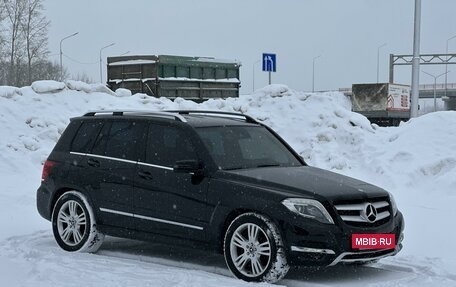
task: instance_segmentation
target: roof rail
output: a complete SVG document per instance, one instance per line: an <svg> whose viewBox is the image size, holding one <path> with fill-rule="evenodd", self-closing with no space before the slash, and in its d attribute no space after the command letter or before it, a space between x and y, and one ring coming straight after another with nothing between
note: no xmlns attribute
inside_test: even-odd
<svg viewBox="0 0 456 287"><path fill-rule="evenodd" d="M259 123L255 119L250 116L241 113L229 112L220 111L200 110L167 110L164 112L175 113L176 113L180 115L185 114L203 114L219 116L237 117L241 117L245 119L247 123L253 123L257 124Z"/></svg>
<svg viewBox="0 0 456 287"><path fill-rule="evenodd" d="M118 116L128 115L149 116L164 117L169 118L173 118L174 120L178 120L182 122L187 122L187 120L182 116L178 113L174 112L167 112L169 111L159 112L150 111L134 110L129 111L123 110L125 111L119 110L103 110L99 111L91 111L84 114L83 116L109 115Z"/></svg>

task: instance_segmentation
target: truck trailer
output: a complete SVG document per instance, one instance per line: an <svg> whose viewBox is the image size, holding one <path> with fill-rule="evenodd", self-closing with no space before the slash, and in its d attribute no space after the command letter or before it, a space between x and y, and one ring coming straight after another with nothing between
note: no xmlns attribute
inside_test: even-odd
<svg viewBox="0 0 456 287"><path fill-rule="evenodd" d="M120 56L107 58L107 84L112 89L125 88L130 90L134 93L144 93L150 96L159 97L164 97L172 99L179 97L199 102L213 98L218 98L239 97L240 79L239 69L242 63L232 60L223 60L207 57L194 57L163 55L136 55L134 56Z"/></svg>
<svg viewBox="0 0 456 287"><path fill-rule="evenodd" d="M381 126L398 126L401 121L406 121L410 119L410 86L390 83L377 83L373 84L352 84L352 110L366 116L371 122Z"/></svg>

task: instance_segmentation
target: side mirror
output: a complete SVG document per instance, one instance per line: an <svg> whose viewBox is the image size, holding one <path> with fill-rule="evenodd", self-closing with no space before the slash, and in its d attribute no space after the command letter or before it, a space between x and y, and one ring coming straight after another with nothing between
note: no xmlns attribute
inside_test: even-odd
<svg viewBox="0 0 456 287"><path fill-rule="evenodd" d="M173 167L173 171L177 173L195 173L193 174L201 173L201 164L196 160L180 160L175 163Z"/></svg>

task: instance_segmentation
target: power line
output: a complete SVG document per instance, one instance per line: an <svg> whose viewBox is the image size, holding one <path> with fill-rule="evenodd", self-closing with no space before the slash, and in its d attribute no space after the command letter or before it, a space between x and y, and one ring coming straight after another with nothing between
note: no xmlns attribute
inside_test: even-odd
<svg viewBox="0 0 456 287"><path fill-rule="evenodd" d="M79 64L86 65L92 65L100 63L98 62L100 61L92 62L82 62L75 59L63 53L63 57L64 56L71 61L72 61Z"/></svg>

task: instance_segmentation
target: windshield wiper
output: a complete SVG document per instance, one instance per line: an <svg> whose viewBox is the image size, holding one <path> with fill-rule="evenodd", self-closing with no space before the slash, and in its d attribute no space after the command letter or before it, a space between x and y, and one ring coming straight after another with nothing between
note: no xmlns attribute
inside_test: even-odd
<svg viewBox="0 0 456 287"><path fill-rule="evenodd" d="M263 165L259 165L255 166L258 168L263 167L277 167L281 165L279 164L261 164Z"/></svg>
<svg viewBox="0 0 456 287"><path fill-rule="evenodd" d="M242 169L246 168L242 166L239 166L235 167L223 168L223 170L235 170Z"/></svg>

